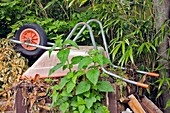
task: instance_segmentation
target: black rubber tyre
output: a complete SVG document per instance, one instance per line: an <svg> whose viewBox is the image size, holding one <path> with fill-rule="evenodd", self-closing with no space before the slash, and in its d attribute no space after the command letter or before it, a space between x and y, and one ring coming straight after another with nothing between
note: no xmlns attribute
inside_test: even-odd
<svg viewBox="0 0 170 113"><path fill-rule="evenodd" d="M22 32L28 30L26 29L31 30L32 30L36 32L36 34L38 34L39 43L38 45L46 46L47 44L47 37L45 32L42 27L34 23L30 23L32 24L25 24L22 26L20 28L16 33L15 36L16 40L17 40L21 41L20 36L21 38L21 34ZM17 44L17 49L25 56L29 57L33 57L40 56L44 51L43 49L37 48L33 50L28 50L24 48L21 44Z"/></svg>

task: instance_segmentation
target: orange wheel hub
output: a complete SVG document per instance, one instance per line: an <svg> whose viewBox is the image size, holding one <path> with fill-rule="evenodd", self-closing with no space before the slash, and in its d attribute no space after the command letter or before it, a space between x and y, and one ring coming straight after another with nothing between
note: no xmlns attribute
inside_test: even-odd
<svg viewBox="0 0 170 113"><path fill-rule="evenodd" d="M28 28L28 29L23 30L20 35L20 38L19 38L21 42L26 42L31 44L35 44L39 45L40 43L40 37L37 31L33 30L35 29ZM22 47L26 49L27 50L35 50L36 48L37 47L30 46L23 44L22 43Z"/></svg>

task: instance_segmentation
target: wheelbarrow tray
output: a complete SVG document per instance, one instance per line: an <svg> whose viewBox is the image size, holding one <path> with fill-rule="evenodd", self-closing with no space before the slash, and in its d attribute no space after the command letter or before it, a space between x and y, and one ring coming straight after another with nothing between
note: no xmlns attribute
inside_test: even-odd
<svg viewBox="0 0 170 113"><path fill-rule="evenodd" d="M21 78L21 79L28 78L34 78L37 74L41 77L39 78L57 77L61 77L66 75L69 71L68 69L67 69L63 71L62 68L61 68L57 70L52 74L49 76L50 69L51 69L58 63L60 63L60 61L57 57L57 55L58 51L52 51L51 55L50 56L49 58L49 51L45 51L47 52L44 52L34 64L24 72ZM76 56L86 56L88 55L88 51L92 50L95 48L92 46L79 46L79 49L77 49L73 47L69 47L70 49L70 53L68 57L68 58L70 62L72 58ZM74 65L72 69L72 70L76 70L78 69L78 65ZM99 50L105 50L101 47L98 47ZM105 52L102 53L105 54Z"/></svg>

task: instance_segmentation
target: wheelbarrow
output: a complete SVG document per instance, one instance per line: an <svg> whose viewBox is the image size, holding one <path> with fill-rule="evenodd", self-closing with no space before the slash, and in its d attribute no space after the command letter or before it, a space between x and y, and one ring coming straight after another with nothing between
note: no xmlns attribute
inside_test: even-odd
<svg viewBox="0 0 170 113"><path fill-rule="evenodd" d="M49 53L47 50L50 50L52 45L55 43L47 42L47 38L45 32L39 25L35 24L26 24L20 28L16 33L16 37L12 39L9 40L14 43L18 44L21 49L20 50L23 54L31 56L42 54L36 62L22 75L22 79L26 77L28 78L30 77L34 78L38 73L40 76L40 78L57 77L61 77L66 75L69 71L70 70L65 70L59 69L55 71L52 75L48 76L50 69L58 63L59 63L59 59L56 58L56 56L57 52L61 49L57 46L53 52L52 51L51 57L49 57ZM79 50L72 47L71 48L69 56L69 59L74 58L72 57L83 55L81 56L86 56L89 50L96 49L96 50L101 49L105 50L104 55L110 60L108 49L104 32L101 22L95 19L92 19L86 22L81 22L75 25L75 26L67 37L66 40L70 40L72 36L76 30L79 26L83 26L76 36L73 39L73 41L76 41L84 30L86 27L89 31L89 32L91 40L93 46L82 46L78 47L80 48ZM96 44L92 30L92 29L89 25L92 21L96 23L100 26L104 48L102 47L97 47ZM127 79L108 71L103 67L101 67L101 70L107 74L113 77L115 77L121 79L126 82L145 88L149 87L148 86L147 84L142 83ZM137 73L139 73L155 77L156 77L160 76L158 75L160 74L136 70ZM115 68L119 68L125 70L128 68L124 67L120 67L113 64L112 66ZM73 69L78 69L78 67L74 65ZM43 54L42 55L43 50L46 50ZM129 69L132 70L134 69Z"/></svg>

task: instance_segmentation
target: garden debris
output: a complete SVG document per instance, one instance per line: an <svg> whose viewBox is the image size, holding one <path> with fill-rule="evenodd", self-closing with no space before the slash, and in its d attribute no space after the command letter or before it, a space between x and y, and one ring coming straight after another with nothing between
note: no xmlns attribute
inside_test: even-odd
<svg viewBox="0 0 170 113"><path fill-rule="evenodd" d="M20 111L29 112L34 112L38 113L42 112L46 113L51 111L52 109L51 107L50 109L51 99L50 95L48 95L47 90L50 87L51 83L46 83L44 79L36 79L36 83L34 78L34 80L30 80L26 79L28 80L23 80L20 84L17 90L18 93L17 94L15 100L15 102L18 102L18 104L15 104L16 108L16 112L22 112ZM55 84L57 83L56 81ZM23 99L20 99L21 98Z"/></svg>
<svg viewBox="0 0 170 113"><path fill-rule="evenodd" d="M27 63L28 63L27 59L23 58L20 53L18 53L13 49L14 45L12 44L11 43L8 39L1 39L0 42L0 78L2 86L2 88L6 90L7 89L11 87L11 86L15 86L19 81L20 78L23 73L28 67Z"/></svg>
<svg viewBox="0 0 170 113"><path fill-rule="evenodd" d="M11 43L9 39L2 38L4 39L0 39L0 86L1 84L0 91L0 99L2 100L6 100L7 103L2 105L0 105L0 110L2 111L9 108L7 107L9 107L13 106L14 94L14 87L20 82L20 78L23 73L28 67L27 62L28 64L28 60L22 56L21 55L21 54L17 52L13 49L15 45L12 43Z"/></svg>

